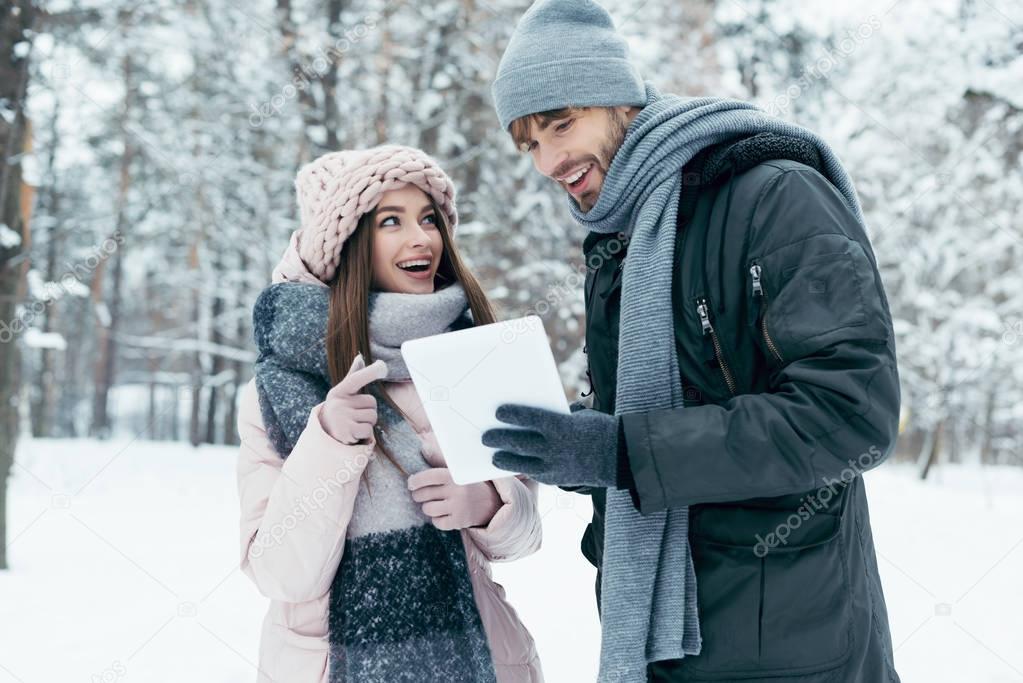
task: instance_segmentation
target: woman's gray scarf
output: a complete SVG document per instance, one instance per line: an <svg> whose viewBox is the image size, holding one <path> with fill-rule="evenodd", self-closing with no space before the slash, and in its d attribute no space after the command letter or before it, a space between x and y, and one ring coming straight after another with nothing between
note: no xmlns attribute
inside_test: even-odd
<svg viewBox="0 0 1023 683"><path fill-rule="evenodd" d="M458 282L430 294L417 294L382 292L371 292L369 296L369 323L371 352L374 360L385 360L388 367L387 381L408 380L410 375L400 351L401 344L408 340L431 336L448 331L463 314L468 315L467 297L462 285Z"/></svg>
<svg viewBox="0 0 1023 683"><path fill-rule="evenodd" d="M378 409L383 444L405 473L383 457L371 456L360 483L338 570L333 580L329 600L329 680L380 683L396 681L424 681L432 683L496 681L491 654L473 594L464 546L459 531L438 531L408 494L407 476L430 467L420 452L421 443L412 425L380 399ZM255 371L260 406L268 436L283 459L290 453L305 427L313 407L323 401L330 386L325 347L329 291L320 285L281 282L264 289L254 306L254 328L259 354ZM387 293L371 294L369 322L372 356L388 360L388 380L408 380L408 371L400 357L401 342L471 325L464 289L457 283L431 294L418 295ZM337 477L323 484L329 493L352 476L340 459Z"/></svg>
<svg viewBox="0 0 1023 683"><path fill-rule="evenodd" d="M683 406L683 397L675 346L671 296L678 201L682 186L681 169L704 148L739 137L769 132L806 140L817 147L828 179L839 189L862 222L862 215L852 182L830 147L813 132L770 116L751 103L717 98L684 99L673 95L662 95L648 82L646 105L631 123L623 143L613 159L595 206L585 214L570 200L572 215L588 230L603 233L624 232L630 243L624 263L618 361L616 415ZM635 509L628 491L608 489L601 592L602 638L599 681L647 681L647 663L698 654L701 647L695 576L688 540L688 508L677 508L644 516Z"/></svg>

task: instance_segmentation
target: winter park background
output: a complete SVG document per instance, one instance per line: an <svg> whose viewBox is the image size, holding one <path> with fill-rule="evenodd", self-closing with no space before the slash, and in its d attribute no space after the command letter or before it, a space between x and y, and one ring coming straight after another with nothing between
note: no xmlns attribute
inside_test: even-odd
<svg viewBox="0 0 1023 683"><path fill-rule="evenodd" d="M461 248L505 318L534 313L544 318L568 393L584 391L581 240L559 192L537 175L498 127L488 94L498 57L527 0L435 0L429 3L370 0L54 0L3 0L0 9L0 527L0 683L71 681L252 681L265 602L238 568L235 400L252 371L251 307L297 222L291 181L299 165L328 150L393 142L419 146L436 156L458 185ZM668 92L741 97L819 132L835 147L856 181L896 321L904 411L896 458L865 476L898 667L904 681L1023 681L1023 270L1023 4L1016 0L624 0L604 2L628 37L644 75ZM544 548L533 557L494 570L536 638L549 682L594 680L599 632L592 591L594 572L577 551L589 500L543 486Z"/></svg>

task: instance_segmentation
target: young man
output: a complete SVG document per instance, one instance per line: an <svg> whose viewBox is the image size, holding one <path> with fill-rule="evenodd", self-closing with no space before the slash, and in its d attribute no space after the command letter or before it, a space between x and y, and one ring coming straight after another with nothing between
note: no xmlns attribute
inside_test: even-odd
<svg viewBox="0 0 1023 683"><path fill-rule="evenodd" d="M574 404L571 416L510 404L496 414L512 428L488 430L483 437L499 467L592 494L594 514L583 540L583 552L598 569L597 592L602 628L601 681L771 680L808 682L898 681L861 474L886 460L896 440L900 396L891 315L851 180L826 143L809 131L772 118L745 102L665 96L640 79L608 14L592 0L540 0L521 18L502 59L493 88L498 118L537 168L568 192L573 217L586 229L586 347L594 399L592 410Z"/></svg>

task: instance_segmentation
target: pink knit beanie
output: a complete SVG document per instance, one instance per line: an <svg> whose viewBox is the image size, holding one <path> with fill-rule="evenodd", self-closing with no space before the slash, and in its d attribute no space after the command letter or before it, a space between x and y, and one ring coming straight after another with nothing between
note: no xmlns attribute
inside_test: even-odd
<svg viewBox="0 0 1023 683"><path fill-rule="evenodd" d="M454 231L458 223L453 182L432 158L419 149L395 145L384 145L364 150L348 150L324 154L301 168L296 176L295 183L301 223L300 256L312 273L323 282L329 282L336 273L343 244L355 229L360 218L378 204L383 193L411 183L430 195L444 213L450 230Z"/></svg>

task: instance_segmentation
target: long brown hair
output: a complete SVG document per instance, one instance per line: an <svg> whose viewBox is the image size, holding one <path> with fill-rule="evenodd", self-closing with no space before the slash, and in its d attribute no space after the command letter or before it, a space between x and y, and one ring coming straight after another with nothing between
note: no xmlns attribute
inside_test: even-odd
<svg viewBox="0 0 1023 683"><path fill-rule="evenodd" d="M375 209L362 216L355 230L344 244L337 273L329 283L330 295L326 342L327 362L331 385L335 385L344 378L356 356L361 352L367 366L374 362L369 342L369 312L368 305L372 279L373 248L376 213ZM477 279L466 266L453 239L445 216L431 196L430 202L442 240L443 248L435 279L435 290L456 282L462 283L475 326L496 322L495 312ZM379 424L373 427L377 445L388 460L404 473L403 469L384 446L381 437L381 428ZM384 391L374 391L377 397L405 418L410 419L390 398Z"/></svg>

